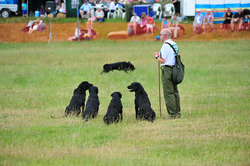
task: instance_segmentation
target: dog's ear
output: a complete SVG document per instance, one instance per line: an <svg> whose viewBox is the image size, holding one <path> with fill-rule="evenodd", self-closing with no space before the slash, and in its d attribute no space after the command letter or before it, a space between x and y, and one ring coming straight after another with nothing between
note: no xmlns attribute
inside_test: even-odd
<svg viewBox="0 0 250 166"><path fill-rule="evenodd" d="M114 93L113 94L112 92L111 97L113 97Z"/></svg>
<svg viewBox="0 0 250 166"><path fill-rule="evenodd" d="M96 88L96 94L98 94L98 90L99 91L97 87Z"/></svg>
<svg viewBox="0 0 250 166"><path fill-rule="evenodd" d="M122 94L119 92L117 92L121 100L122 97Z"/></svg>

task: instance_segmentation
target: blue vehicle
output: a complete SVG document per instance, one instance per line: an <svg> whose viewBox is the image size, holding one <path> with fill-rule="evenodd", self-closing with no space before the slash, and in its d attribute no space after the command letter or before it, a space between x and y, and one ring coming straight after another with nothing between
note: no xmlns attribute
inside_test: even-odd
<svg viewBox="0 0 250 166"><path fill-rule="evenodd" d="M8 18L12 13L19 14L17 13L18 11L18 6L19 0L0 0L0 15L4 18Z"/></svg>

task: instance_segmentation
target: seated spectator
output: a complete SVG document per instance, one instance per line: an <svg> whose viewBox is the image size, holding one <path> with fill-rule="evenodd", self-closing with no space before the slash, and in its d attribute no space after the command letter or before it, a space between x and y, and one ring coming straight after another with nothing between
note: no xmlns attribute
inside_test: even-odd
<svg viewBox="0 0 250 166"><path fill-rule="evenodd" d="M104 7L108 7L108 0L101 0L99 3L103 5Z"/></svg>
<svg viewBox="0 0 250 166"><path fill-rule="evenodd" d="M203 21L203 15L201 14L199 9L197 9L197 14L195 16L193 24L193 30L195 35L197 32L197 28L201 28Z"/></svg>
<svg viewBox="0 0 250 166"><path fill-rule="evenodd" d="M225 18L224 22L221 24L220 28L224 28L223 27L226 23L226 33L227 31L227 25L230 24L231 24L231 20L233 19L233 13L232 13L230 8L227 8L227 12L223 15L223 18Z"/></svg>
<svg viewBox="0 0 250 166"><path fill-rule="evenodd" d="M37 23L32 27L34 28L30 27L29 30L29 32L27 33L31 34L34 30L38 30L44 32L45 25L43 21L44 20L42 20L38 18L39 19L32 21Z"/></svg>
<svg viewBox="0 0 250 166"><path fill-rule="evenodd" d="M243 21L245 29L248 30L250 27L250 23L248 15L246 14Z"/></svg>
<svg viewBox="0 0 250 166"><path fill-rule="evenodd" d="M81 30L77 28L76 28L75 32L75 36L71 37L70 37L66 40L71 41L72 41L78 38L81 34Z"/></svg>
<svg viewBox="0 0 250 166"><path fill-rule="evenodd" d="M113 0L109 0L108 9L107 7L104 11L106 18L107 16L108 11L109 12L113 12L117 9L116 8L115 4Z"/></svg>
<svg viewBox="0 0 250 166"><path fill-rule="evenodd" d="M101 23L104 21L104 13L101 9L101 7L98 7L96 11L95 12L95 16L98 22Z"/></svg>
<svg viewBox="0 0 250 166"><path fill-rule="evenodd" d="M84 19L84 15L86 15L86 19L88 19L90 15L90 13L92 9L92 5L88 3L88 0L84 0L84 4L82 4L82 6L80 8L80 14L82 18L83 19Z"/></svg>
<svg viewBox="0 0 250 166"><path fill-rule="evenodd" d="M137 26L137 24L140 24L141 22L139 15L138 17L136 13L133 13L133 15L130 20L130 23L128 25L128 32L129 30L129 29L133 29L134 33L135 34L136 34Z"/></svg>
<svg viewBox="0 0 250 166"><path fill-rule="evenodd" d="M148 13L146 20L147 28L146 33L149 33L150 30L153 35L154 31L155 30L153 30L155 26L155 23L152 17L151 18L149 14Z"/></svg>
<svg viewBox="0 0 250 166"><path fill-rule="evenodd" d="M61 1L58 1L56 6L55 17L56 17L59 12L59 10L61 7Z"/></svg>
<svg viewBox="0 0 250 166"><path fill-rule="evenodd" d="M203 20L203 24L204 34L206 30L205 31L206 25L212 26L211 27L213 31L214 30L213 23L214 22L214 18L213 14L210 9L207 9L207 12Z"/></svg>
<svg viewBox="0 0 250 166"><path fill-rule="evenodd" d="M233 33L234 29L234 24L239 24L238 31L240 31L243 23L243 20L244 16L241 9L240 9L238 13L235 13L234 17L231 21L231 28Z"/></svg>
<svg viewBox="0 0 250 166"><path fill-rule="evenodd" d="M43 5L42 4L40 11L40 17L44 17L43 18L47 17L47 15Z"/></svg>
<svg viewBox="0 0 250 166"><path fill-rule="evenodd" d="M146 28L146 16L145 12L142 12L140 20L141 22L140 27L142 28Z"/></svg>
<svg viewBox="0 0 250 166"><path fill-rule="evenodd" d="M167 20L167 16L164 16L162 21L161 28L161 29L165 28L169 28L169 20Z"/></svg>
<svg viewBox="0 0 250 166"><path fill-rule="evenodd" d="M61 6L59 10L60 13L64 13L65 15L66 11L66 5L64 1L65 0L61 0Z"/></svg>
<svg viewBox="0 0 250 166"><path fill-rule="evenodd" d="M174 38L177 38L178 32L179 28L180 30L179 24L180 22L175 13L170 21L169 28L169 29L174 31ZM170 25L173 24L173 26Z"/></svg>
<svg viewBox="0 0 250 166"><path fill-rule="evenodd" d="M92 6L92 7L96 6L95 1L93 0L89 0L89 2Z"/></svg>

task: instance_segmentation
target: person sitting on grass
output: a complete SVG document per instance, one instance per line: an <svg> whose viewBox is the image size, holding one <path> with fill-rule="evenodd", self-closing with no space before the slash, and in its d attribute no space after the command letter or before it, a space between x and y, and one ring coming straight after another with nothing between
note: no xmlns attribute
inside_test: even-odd
<svg viewBox="0 0 250 166"><path fill-rule="evenodd" d="M148 13L146 21L147 27L146 33L149 33L150 30L153 35L154 31L155 30L153 30L155 26L155 23L152 17L151 18L149 14Z"/></svg>
<svg viewBox="0 0 250 166"><path fill-rule="evenodd" d="M95 16L98 22L101 23L104 21L104 13L101 9L101 7L97 7L99 8L95 11Z"/></svg>
<svg viewBox="0 0 250 166"><path fill-rule="evenodd" d="M79 36L80 34L81 36L81 32L80 28L78 29L77 27L75 31L75 35L76 36L70 37L66 40L71 41L72 41L78 38Z"/></svg>
<svg viewBox="0 0 250 166"><path fill-rule="evenodd" d="M33 25L33 29L32 27L29 28L29 32L27 33L31 34L34 30L38 30L42 32L44 32L45 25L43 21L43 19L42 21L39 17L38 19L33 21L34 22L36 22L34 26Z"/></svg>
<svg viewBox="0 0 250 166"><path fill-rule="evenodd" d="M93 24L90 18L89 17L87 24L86 22L87 28L86 29L88 33L84 35L92 36L91 35L91 31L93 28Z"/></svg>

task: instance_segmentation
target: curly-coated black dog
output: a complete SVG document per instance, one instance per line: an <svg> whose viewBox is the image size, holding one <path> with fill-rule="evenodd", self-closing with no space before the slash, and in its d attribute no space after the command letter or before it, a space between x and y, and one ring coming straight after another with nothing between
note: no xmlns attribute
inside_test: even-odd
<svg viewBox="0 0 250 166"><path fill-rule="evenodd" d="M95 86L93 86L89 88L89 96L87 101L85 110L82 114L83 121L86 117L86 121L88 121L88 119L95 118L97 117L98 112L100 103L99 101L98 92L98 88Z"/></svg>
<svg viewBox="0 0 250 166"><path fill-rule="evenodd" d="M120 62L109 64L105 64L103 67L103 72L102 70L101 74L104 73L108 73L109 71L118 70L122 70L126 72L135 70L135 68L133 64L129 62L127 62L123 61L125 62Z"/></svg>
<svg viewBox="0 0 250 166"><path fill-rule="evenodd" d="M130 92L135 92L135 107L136 119L149 120L147 121L153 122L155 119L155 113L151 107L151 104L147 94L142 85L138 82L133 82L132 84L127 87L128 88Z"/></svg>
<svg viewBox="0 0 250 166"><path fill-rule="evenodd" d="M90 82L85 81L83 82L75 89L71 100L69 105L66 107L65 112L65 116L72 115L77 115L77 116L82 112L80 111L85 109L84 108L85 104L86 90L87 90L94 85L89 83ZM82 106L82 109L81 108Z"/></svg>
<svg viewBox="0 0 250 166"><path fill-rule="evenodd" d="M121 100L122 96L120 92L115 92L110 95L113 97L111 101L106 114L103 119L104 122L109 125L110 124L114 122L119 122L120 118L122 122L123 116L122 117L123 110L122 112L123 107L120 98Z"/></svg>

